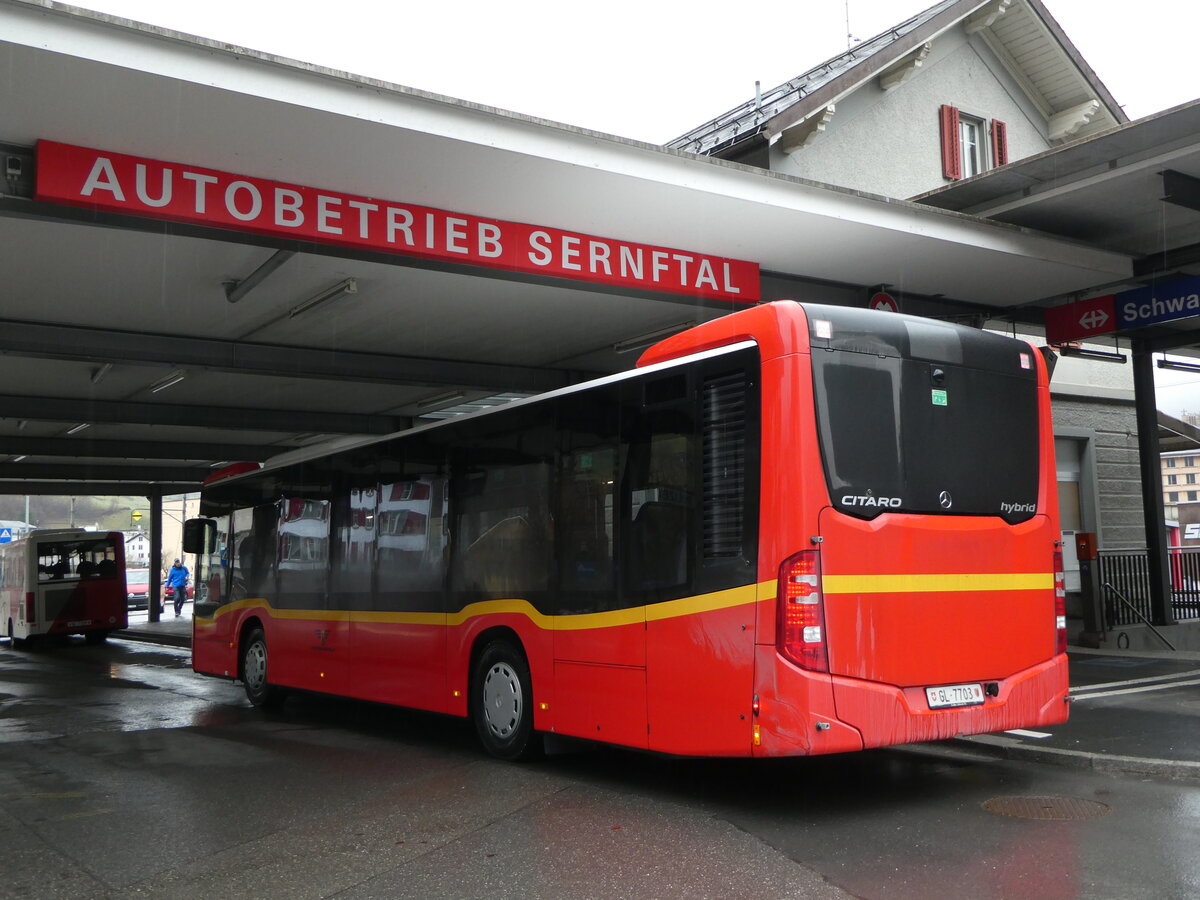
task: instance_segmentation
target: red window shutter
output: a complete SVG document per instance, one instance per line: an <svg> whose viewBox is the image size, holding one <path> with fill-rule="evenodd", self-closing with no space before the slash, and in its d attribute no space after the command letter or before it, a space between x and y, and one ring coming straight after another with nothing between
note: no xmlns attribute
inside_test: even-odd
<svg viewBox="0 0 1200 900"><path fill-rule="evenodd" d="M948 105L941 105L940 110L940 127L943 173L945 178L955 180L962 179L961 141L959 127L959 109Z"/></svg>
<svg viewBox="0 0 1200 900"><path fill-rule="evenodd" d="M991 123L991 140L994 165L998 167L1008 163L1008 153L1006 127L1005 123L993 119Z"/></svg>

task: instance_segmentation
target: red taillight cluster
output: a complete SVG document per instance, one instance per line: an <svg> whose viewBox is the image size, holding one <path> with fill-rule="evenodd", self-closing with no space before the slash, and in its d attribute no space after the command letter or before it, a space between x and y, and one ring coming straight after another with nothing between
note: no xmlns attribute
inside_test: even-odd
<svg viewBox="0 0 1200 900"><path fill-rule="evenodd" d="M1054 587L1055 595L1054 603L1056 634L1055 654L1065 653L1067 649L1066 606L1065 574L1064 573L1063 554L1061 550L1055 550L1053 554Z"/></svg>
<svg viewBox="0 0 1200 900"><path fill-rule="evenodd" d="M25 619L26 623L32 625L36 624L36 598L34 592L27 592L25 599Z"/></svg>
<svg viewBox="0 0 1200 900"><path fill-rule="evenodd" d="M780 570L778 587L777 648L782 655L803 668L823 672L828 671L827 645L825 636L819 553L811 550L797 553L784 562Z"/></svg>

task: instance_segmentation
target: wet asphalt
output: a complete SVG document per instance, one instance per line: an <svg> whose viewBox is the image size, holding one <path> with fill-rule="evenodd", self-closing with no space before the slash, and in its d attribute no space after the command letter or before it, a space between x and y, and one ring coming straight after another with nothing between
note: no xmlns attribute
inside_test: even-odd
<svg viewBox="0 0 1200 900"><path fill-rule="evenodd" d="M790 760L678 760L568 742L541 763L503 764L483 756L466 722L331 698L293 696L280 712L267 715L248 707L240 686L190 672L186 615L134 640L16 652L0 641L0 832L8 851L0 875L0 897L333 898L802 898L1148 898L1200 896L1200 779L1195 779L1197 659L1072 651L1072 720L1043 732L988 736L840 756Z"/></svg>

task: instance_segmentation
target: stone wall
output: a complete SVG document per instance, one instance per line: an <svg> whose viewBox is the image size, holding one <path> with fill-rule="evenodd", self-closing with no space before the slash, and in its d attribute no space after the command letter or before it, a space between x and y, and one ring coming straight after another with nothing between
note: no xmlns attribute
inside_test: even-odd
<svg viewBox="0 0 1200 900"><path fill-rule="evenodd" d="M1142 506L1142 491L1138 457L1136 417L1133 404L1087 400L1082 398L1055 396L1053 400L1053 419L1056 433L1074 434L1082 430L1091 431L1097 510L1099 545L1101 549L1144 549L1146 545Z"/></svg>

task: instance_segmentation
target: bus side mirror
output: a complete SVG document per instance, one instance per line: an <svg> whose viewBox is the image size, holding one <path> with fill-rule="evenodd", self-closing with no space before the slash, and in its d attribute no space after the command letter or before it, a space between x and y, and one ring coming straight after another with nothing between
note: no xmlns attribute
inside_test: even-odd
<svg viewBox="0 0 1200 900"><path fill-rule="evenodd" d="M190 519L184 522L183 531L183 549L185 553L198 554L207 554L213 545L216 529L216 522L212 519Z"/></svg>

